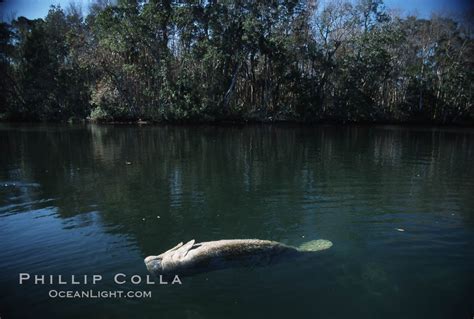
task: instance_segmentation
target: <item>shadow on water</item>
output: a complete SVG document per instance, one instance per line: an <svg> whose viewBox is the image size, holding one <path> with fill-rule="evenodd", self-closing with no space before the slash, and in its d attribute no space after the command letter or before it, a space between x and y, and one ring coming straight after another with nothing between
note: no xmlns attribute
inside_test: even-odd
<svg viewBox="0 0 474 319"><path fill-rule="evenodd" d="M184 286L151 288L157 296L151 300L127 301L128 311L118 301L53 303L45 297L45 287L28 287L36 301L30 301L31 308L51 313L60 309L62 315L82 317L87 311L100 317L127 317L132 311L146 318L157 314L173 317L220 317L223 311L232 311L235 318L259 313L280 317L291 315L328 317L442 317L472 313L474 255L470 249L474 243L474 131L469 129L443 129L390 127L343 127L331 126L301 127L264 125L243 127L107 126L1 125L0 130L0 240L2 272L0 282L9 289L4 300L16 306L26 301L18 296L26 290L16 284L18 271L57 273L101 273L109 275L118 272L146 274L141 258L167 250L178 242L193 239L201 241L229 238L264 238L296 245L313 239L326 238L335 244L318 259L307 263L289 263L270 268L228 270L191 278ZM289 304L299 306L291 310L282 307ZM92 305L86 312L83 304Z"/></svg>

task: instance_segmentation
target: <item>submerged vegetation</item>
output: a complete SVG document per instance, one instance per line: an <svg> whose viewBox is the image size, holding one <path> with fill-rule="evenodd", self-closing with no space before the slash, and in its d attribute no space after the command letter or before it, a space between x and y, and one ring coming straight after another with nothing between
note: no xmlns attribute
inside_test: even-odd
<svg viewBox="0 0 474 319"><path fill-rule="evenodd" d="M412 16L401 18L387 11L381 0L363 0L356 2L328 2L323 5L310 0L245 1L225 0L220 1L120 0L115 4L102 0L92 5L86 18L74 5L65 10L53 6L44 19L31 20L21 17L0 24L0 114L3 118L18 120L70 120L87 118L106 121L217 121L221 120L387 122L473 123L474 41L472 25L441 16L423 19Z"/></svg>

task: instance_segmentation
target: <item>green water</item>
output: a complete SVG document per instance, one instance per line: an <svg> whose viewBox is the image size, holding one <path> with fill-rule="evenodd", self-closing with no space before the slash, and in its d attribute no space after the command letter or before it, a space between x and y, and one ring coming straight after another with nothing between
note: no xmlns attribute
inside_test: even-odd
<svg viewBox="0 0 474 319"><path fill-rule="evenodd" d="M322 126L175 127L20 125L2 124L0 128L0 318L398 318L472 318L474 311L474 129ZM309 241L322 238L334 242L331 248L304 262L291 261L268 267L230 269L182 278L182 285L115 284L111 278L117 273L147 275L142 258L165 251L179 242L193 239L204 240L251 238L270 239L297 246ZM151 291L152 298L124 299L64 299L48 297L49 290L86 289L98 290L130 290ZM103 275L103 280L95 285L35 285L30 281L19 286L19 273L62 275Z"/></svg>

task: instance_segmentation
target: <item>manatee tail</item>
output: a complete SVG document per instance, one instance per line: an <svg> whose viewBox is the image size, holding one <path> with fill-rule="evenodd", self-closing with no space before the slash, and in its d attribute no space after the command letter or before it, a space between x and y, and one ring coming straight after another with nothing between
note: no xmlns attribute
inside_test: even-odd
<svg viewBox="0 0 474 319"><path fill-rule="evenodd" d="M322 250L329 249L333 244L331 241L322 239L317 239L319 240L314 240L307 242L304 243L298 247L298 251L309 252L319 251Z"/></svg>

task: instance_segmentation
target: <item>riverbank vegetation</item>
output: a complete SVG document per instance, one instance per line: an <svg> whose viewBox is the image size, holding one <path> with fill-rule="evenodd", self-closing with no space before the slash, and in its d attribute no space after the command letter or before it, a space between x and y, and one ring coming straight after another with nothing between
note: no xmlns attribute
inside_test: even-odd
<svg viewBox="0 0 474 319"><path fill-rule="evenodd" d="M44 19L31 20L21 17L0 24L0 114L6 120L60 120L137 121L284 121L389 122L473 123L474 41L472 24L440 16L424 19L413 16L402 18L388 12L381 0L363 0L356 2L328 2L324 5L310 0L244 1L225 0L219 1L121 0L113 4L103 0L92 5L85 18L75 5L68 8L52 7Z"/></svg>

